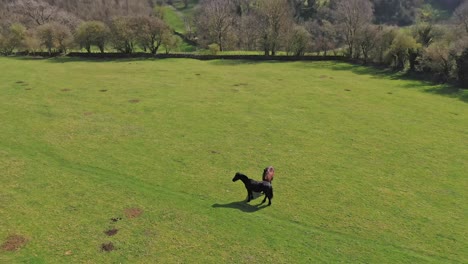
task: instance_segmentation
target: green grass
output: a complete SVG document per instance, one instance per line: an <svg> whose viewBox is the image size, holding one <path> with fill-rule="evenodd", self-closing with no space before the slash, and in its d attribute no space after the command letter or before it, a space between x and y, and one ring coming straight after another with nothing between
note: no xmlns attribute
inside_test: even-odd
<svg viewBox="0 0 468 264"><path fill-rule="evenodd" d="M185 16L193 16L194 13L199 2L199 0L190 0L188 1L188 5L186 8L182 0L175 0L177 1L173 1L173 6L180 12Z"/></svg>
<svg viewBox="0 0 468 264"><path fill-rule="evenodd" d="M288 263L347 262L372 263L468 263L467 223L468 119L467 94L447 87L433 86L417 81L401 79L396 75L343 63L325 62L254 63L238 61L152 60L86 61L63 58L43 60L0 58L0 245L11 233L27 237L28 243L18 251L10 252L0 249L0 263ZM246 205L242 200L247 196L242 183L230 181L237 170L259 180L266 165L276 166L273 206L258 210L259 198ZM125 208L139 208L144 211L140 217L128 218L124 213ZM101 243L113 242L117 249L111 252L101 252ZM115 236L108 237L103 232L111 228L120 229ZM111 222L114 217L122 217L121 221Z"/></svg>
<svg viewBox="0 0 468 264"><path fill-rule="evenodd" d="M181 33L185 33L186 30L183 18L173 7L169 6L165 6L163 7L164 13L164 21L174 30Z"/></svg>

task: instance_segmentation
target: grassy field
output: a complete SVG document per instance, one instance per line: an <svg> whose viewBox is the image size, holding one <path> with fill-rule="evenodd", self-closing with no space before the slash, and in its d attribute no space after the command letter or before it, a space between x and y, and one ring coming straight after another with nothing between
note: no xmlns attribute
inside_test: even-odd
<svg viewBox="0 0 468 264"><path fill-rule="evenodd" d="M403 263L468 263L467 184L468 160L468 94L449 88L401 78L397 75L343 63L323 62L256 63L239 61L153 60L87 61L63 58L45 60L0 58L0 263L314 263L318 262ZM263 168L269 165L276 167L272 207L259 206L261 198L245 204L246 191L242 183L230 181L237 170L259 180ZM115 250L107 252L101 248L111 242Z"/></svg>

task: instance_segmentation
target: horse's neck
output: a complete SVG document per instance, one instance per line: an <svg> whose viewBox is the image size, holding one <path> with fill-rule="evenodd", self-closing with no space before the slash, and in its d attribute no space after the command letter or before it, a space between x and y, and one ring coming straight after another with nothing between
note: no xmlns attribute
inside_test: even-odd
<svg viewBox="0 0 468 264"><path fill-rule="evenodd" d="M248 184L250 183L250 180L247 176L243 175L239 177L242 182L247 185Z"/></svg>

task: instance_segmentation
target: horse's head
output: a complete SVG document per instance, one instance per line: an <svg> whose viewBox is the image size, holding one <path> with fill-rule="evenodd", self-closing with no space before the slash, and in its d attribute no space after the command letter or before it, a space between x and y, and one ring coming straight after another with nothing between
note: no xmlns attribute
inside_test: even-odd
<svg viewBox="0 0 468 264"><path fill-rule="evenodd" d="M237 172L232 180L234 182L240 179L240 177L242 174L238 172Z"/></svg>

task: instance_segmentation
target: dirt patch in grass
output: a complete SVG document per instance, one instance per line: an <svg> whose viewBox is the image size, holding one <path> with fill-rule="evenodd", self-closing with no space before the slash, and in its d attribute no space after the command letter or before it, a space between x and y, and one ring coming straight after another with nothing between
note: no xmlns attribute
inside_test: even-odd
<svg viewBox="0 0 468 264"><path fill-rule="evenodd" d="M348 89L345 89L345 91L349 91L348 92L352 90Z"/></svg>
<svg viewBox="0 0 468 264"><path fill-rule="evenodd" d="M126 217L131 218L136 218L140 216L143 212L143 210L138 208L128 208L124 210L124 212L126 216Z"/></svg>
<svg viewBox="0 0 468 264"><path fill-rule="evenodd" d="M31 90L33 88L25 88L25 90Z"/></svg>
<svg viewBox="0 0 468 264"><path fill-rule="evenodd" d="M102 89L98 91L102 92L107 92L109 90L105 89Z"/></svg>
<svg viewBox="0 0 468 264"><path fill-rule="evenodd" d="M138 99L133 99L128 101L131 103L138 103L141 101Z"/></svg>
<svg viewBox="0 0 468 264"><path fill-rule="evenodd" d="M63 92L67 92L71 91L71 89L65 88L60 90Z"/></svg>
<svg viewBox="0 0 468 264"><path fill-rule="evenodd" d="M17 81L16 84L24 84L26 82L22 81Z"/></svg>
<svg viewBox="0 0 468 264"><path fill-rule="evenodd" d="M112 229L110 229L104 232L107 236L113 236L117 234L118 230L119 229L114 228Z"/></svg>
<svg viewBox="0 0 468 264"><path fill-rule="evenodd" d="M92 112L87 112L83 113L85 116L89 116L95 114Z"/></svg>
<svg viewBox="0 0 468 264"><path fill-rule="evenodd" d="M323 79L327 78L329 77L325 75L321 75L320 78Z"/></svg>
<svg viewBox="0 0 468 264"><path fill-rule="evenodd" d="M219 154L221 153L215 150L214 150L209 151L213 154Z"/></svg>
<svg viewBox="0 0 468 264"><path fill-rule="evenodd" d="M118 218L111 218L110 220L113 222L117 222L123 219L120 217L116 217Z"/></svg>
<svg viewBox="0 0 468 264"><path fill-rule="evenodd" d="M107 252L109 252L115 250L115 248L112 242L108 242L110 243L103 243L101 246L101 250Z"/></svg>
<svg viewBox="0 0 468 264"><path fill-rule="evenodd" d="M24 246L27 242L28 240L24 237L20 235L9 235L6 240L2 245L2 249L6 250L7 251L14 251L18 250Z"/></svg>
<svg viewBox="0 0 468 264"><path fill-rule="evenodd" d="M238 86L246 86L249 84L247 83L236 83L238 84L236 84L232 85L237 87Z"/></svg>

